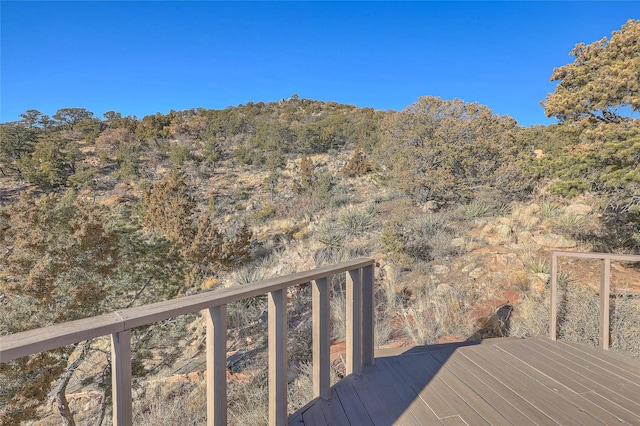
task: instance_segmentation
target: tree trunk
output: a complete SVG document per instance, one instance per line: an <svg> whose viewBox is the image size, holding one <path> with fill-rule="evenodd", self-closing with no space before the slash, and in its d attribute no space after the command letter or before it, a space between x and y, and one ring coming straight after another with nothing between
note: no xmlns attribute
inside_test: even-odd
<svg viewBox="0 0 640 426"><path fill-rule="evenodd" d="M70 364L66 368L55 391L55 396L58 409L64 426L75 426L75 422L66 397L66 389L71 378L78 367L85 359L88 350L90 345L89 342L85 342L80 346L81 352L75 360Z"/></svg>

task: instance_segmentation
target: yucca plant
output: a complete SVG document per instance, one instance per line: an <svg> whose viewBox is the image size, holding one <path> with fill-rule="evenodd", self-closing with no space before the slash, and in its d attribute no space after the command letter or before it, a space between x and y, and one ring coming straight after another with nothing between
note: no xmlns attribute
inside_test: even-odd
<svg viewBox="0 0 640 426"><path fill-rule="evenodd" d="M365 233L373 227L373 215L369 212L365 210L348 210L339 216L338 220L341 228L346 235L359 236Z"/></svg>

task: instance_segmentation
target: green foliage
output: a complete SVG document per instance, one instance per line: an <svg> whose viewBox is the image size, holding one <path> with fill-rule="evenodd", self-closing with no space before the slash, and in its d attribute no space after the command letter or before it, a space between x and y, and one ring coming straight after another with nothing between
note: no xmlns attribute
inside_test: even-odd
<svg viewBox="0 0 640 426"><path fill-rule="evenodd" d="M553 202L549 202L547 201L540 204L540 208L541 214L543 218L552 218L558 216L560 212L560 207L557 203Z"/></svg>
<svg viewBox="0 0 640 426"><path fill-rule="evenodd" d="M487 206L483 204L476 201L466 204L462 205L461 208L462 215L465 220L472 221L483 217L489 214L490 210Z"/></svg>
<svg viewBox="0 0 640 426"><path fill-rule="evenodd" d="M629 20L620 30L613 33L610 41L605 38L588 45L580 42L571 53L576 58L573 63L555 69L551 79L559 81L554 93L547 96L544 104L546 114L560 120L563 124L543 133L557 135L559 127L569 138L569 143L564 142L544 156L533 162L530 172L537 177L546 177L554 179L553 192L568 198L586 191L597 194L603 201L604 220L608 236L604 249L609 250L617 248L640 250L631 237L640 222L640 174L636 165L640 162L640 119L632 117L640 110L640 70L640 54L637 48L637 43L640 32L640 21Z"/></svg>
<svg viewBox="0 0 640 426"><path fill-rule="evenodd" d="M84 168L78 169L73 174L68 177L67 181L67 185L72 188L77 189L88 188L92 189L95 185L94 179L99 173L99 168L92 166Z"/></svg>
<svg viewBox="0 0 640 426"><path fill-rule="evenodd" d="M544 102L545 112L549 117L553 116L562 122L569 121L581 121L585 123L618 123L625 120L621 113L627 106L630 112L640 112L640 50L637 43L640 38L640 20L630 20L618 31L614 31L610 40L605 38L587 45L583 43L577 44L570 54L575 57L574 62L555 69L551 77L551 81L559 81L553 94L549 94Z"/></svg>
<svg viewBox="0 0 640 426"><path fill-rule="evenodd" d="M77 156L77 144L57 134L50 134L42 137L35 146L32 154L23 153L18 163L18 167L22 178L32 184L41 188L46 189L62 185L64 184L69 173L74 169Z"/></svg>
<svg viewBox="0 0 640 426"><path fill-rule="evenodd" d="M61 108L52 116L54 125L59 128L63 128L72 129L76 125L82 121L89 120L93 117L93 113L83 108Z"/></svg>
<svg viewBox="0 0 640 426"><path fill-rule="evenodd" d="M343 247L346 236L344 230L333 217L329 217L319 225L315 232L317 240L329 249L338 250Z"/></svg>
<svg viewBox="0 0 640 426"><path fill-rule="evenodd" d="M138 137L144 141L148 139L156 140L159 139L167 139L169 135L171 120L171 116L158 113L154 115L150 115L143 117L143 120L139 121L135 130Z"/></svg>
<svg viewBox="0 0 640 426"><path fill-rule="evenodd" d="M362 235L368 231L373 227L373 215L370 211L364 210L353 210L349 209L338 217L338 222L347 235L356 236Z"/></svg>
<svg viewBox="0 0 640 426"><path fill-rule="evenodd" d="M400 113L390 115L384 136L383 149L390 154L382 159L391 171L392 182L419 202L434 200L442 202L470 200L479 188L492 188L498 191L503 202L521 198L528 190L531 184L516 161L523 151L518 138L519 130L516 121L507 116L494 115L487 107L474 103L465 103L461 100L447 101L432 97L423 97Z"/></svg>
<svg viewBox="0 0 640 426"><path fill-rule="evenodd" d="M223 152L220 143L217 139L213 138L208 138L203 143L203 152L206 163L211 166L217 162L222 159Z"/></svg>
<svg viewBox="0 0 640 426"><path fill-rule="evenodd" d="M408 230L406 228L403 221L397 219L393 219L386 222L383 227L381 237L381 242L384 248L383 252L386 260L394 264L401 266L407 266L412 262L407 252L407 248L409 240Z"/></svg>
<svg viewBox="0 0 640 426"><path fill-rule="evenodd" d="M20 123L4 123L0 125L0 172L5 175L8 170L19 171L18 163L23 156L28 157L32 153L37 142L38 129L28 127Z"/></svg>
<svg viewBox="0 0 640 426"><path fill-rule="evenodd" d="M174 166L179 168L184 166L186 162L193 161L197 161L202 160L192 152L194 151L188 147L181 145L175 145L171 147L169 158L171 162Z"/></svg>
<svg viewBox="0 0 640 426"><path fill-rule="evenodd" d="M94 143L96 139L106 127L104 123L100 120L96 118L86 118L73 125L73 130L78 132L83 135L85 142L90 143Z"/></svg>
<svg viewBox="0 0 640 426"><path fill-rule="evenodd" d="M573 237L578 236L584 231L586 221L584 216L566 215L562 215L554 219L553 224L554 230L562 234L569 235Z"/></svg>

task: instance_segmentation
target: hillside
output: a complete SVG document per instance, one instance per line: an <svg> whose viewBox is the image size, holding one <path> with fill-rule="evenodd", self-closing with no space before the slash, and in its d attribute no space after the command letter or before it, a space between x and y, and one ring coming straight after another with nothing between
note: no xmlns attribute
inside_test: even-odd
<svg viewBox="0 0 640 426"><path fill-rule="evenodd" d="M523 336L547 333L550 249L601 250L608 231L600 199L593 193L565 199L551 192L553 181L540 180L528 171L540 161L525 144L538 129L522 129L507 117L496 116L483 106L425 97L404 112L381 112L293 98L278 104L257 104L221 111L186 111L137 119L120 117L100 122L88 116L72 124L29 128L36 135L30 162L22 155L2 176L4 270L2 283L3 333L226 286L237 285L360 256L377 259L378 345L385 346L410 345L509 335ZM157 424L158 419L193 417L198 424L197 404L203 403L203 328L201 319L190 315L140 331L134 343L139 424ZM239 423L265 420L256 408L265 403L260 390L266 385L263 323L264 299L230 307L230 414ZM596 309L597 264L569 262L562 265L563 285L570 289L569 313L559 332L566 339L597 341ZM87 358L69 379L69 405L78 424L91 424L101 410L106 380L105 342L96 341L82 356ZM309 293L303 289L291 300L291 408L304 404L309 393ZM619 305L613 327L622 332L611 340L614 348L638 353L637 340L629 335L639 323L633 299ZM640 270L635 265L617 265L613 273L614 291L639 295ZM333 283L335 366L339 378L344 315L340 281ZM31 271L33 282L15 286L26 261L45 272L51 288L42 292L43 276ZM27 300L41 311L39 323L14 320L25 314ZM57 416L55 406L46 404L37 410L45 425ZM50 237L66 231L74 237L55 246ZM173 397L191 393L194 405L185 406ZM80 230L84 225L101 234L100 242ZM32 260L37 253L47 253L49 263ZM88 119L99 131L83 134ZM101 261L101 268L89 268L85 262ZM78 292L76 279L86 282L91 283ZM26 161L36 177L23 172ZM58 169L46 167L46 155ZM74 258L87 250L95 256ZM49 304L51 298L74 299ZM86 299L97 301L87 310Z"/></svg>

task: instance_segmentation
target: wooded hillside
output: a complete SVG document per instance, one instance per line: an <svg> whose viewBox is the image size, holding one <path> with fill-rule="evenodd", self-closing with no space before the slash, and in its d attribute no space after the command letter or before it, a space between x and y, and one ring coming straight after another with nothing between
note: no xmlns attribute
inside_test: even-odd
<svg viewBox="0 0 640 426"><path fill-rule="evenodd" d="M578 247L594 251L640 253L640 21L631 20L609 38L573 49L574 62L556 69L551 77L560 83L544 102L545 113L558 119L560 124L523 128L512 117L495 115L486 105L423 96L402 111L384 111L293 97L273 103L256 102L220 110L193 109L137 118L110 111L99 117L83 108L62 108L50 117L34 109L24 112L20 121L0 124L0 334L10 333L230 285L236 285L359 256L373 256L379 261L380 344L395 340L423 343L444 338L501 335L510 331L478 320L487 301L506 299L513 309L515 302L504 292L513 291L537 309L545 303L545 255L552 247ZM79 358L99 364L105 357L104 342L97 341L0 365L0 423L8 424L49 414L42 406L49 393L57 398L64 418L74 420L63 392L81 363L70 362ZM194 317L135 331L134 342L136 376L142 383L184 355L180 348L194 344L202 334ZM244 352L260 345L249 338L259 327L265 300L253 300L230 311L230 331ZM80 376L103 394L100 405L109 405L109 372L105 366ZM305 336L306 307L299 307L291 317L299 326L291 338ZM302 364L308 355L309 345L299 344L291 355ZM575 319L567 318L566 335L572 334ZM258 374L248 384L259 387L263 378ZM522 333L535 333L523 319ZM637 338L624 350L638 350ZM553 243L539 242L551 234ZM344 283L334 283L337 294Z"/></svg>

